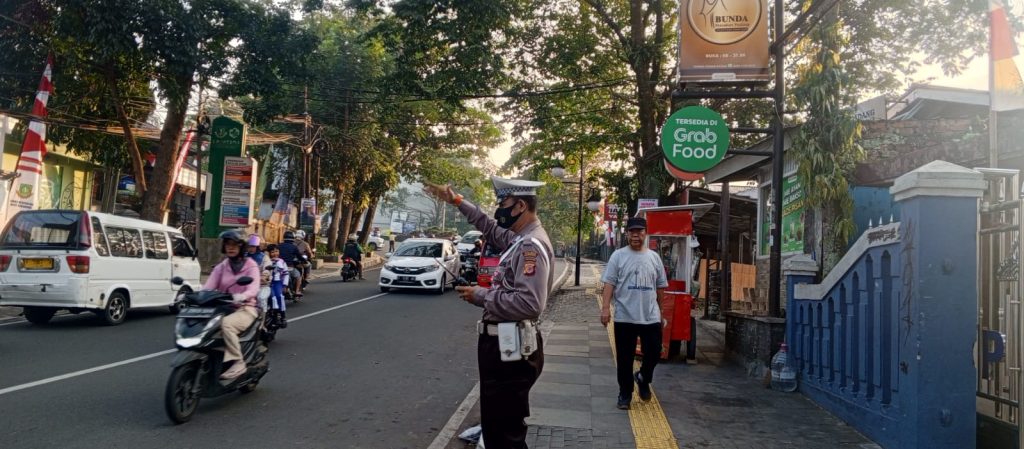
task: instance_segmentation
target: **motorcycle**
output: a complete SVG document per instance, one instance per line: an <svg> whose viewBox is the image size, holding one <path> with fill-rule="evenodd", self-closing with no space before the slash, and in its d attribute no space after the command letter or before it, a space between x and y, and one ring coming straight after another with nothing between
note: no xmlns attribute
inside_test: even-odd
<svg viewBox="0 0 1024 449"><path fill-rule="evenodd" d="M460 269L459 277L470 282L475 283L478 275L479 259L478 255L468 254L464 256L463 263Z"/></svg>
<svg viewBox="0 0 1024 449"><path fill-rule="evenodd" d="M294 258L289 265L291 272L291 278L284 293L286 300L293 302L298 302L297 290L301 281L304 291L307 287L308 283L303 275L304 269L309 266L308 256L302 255L304 256Z"/></svg>
<svg viewBox="0 0 1024 449"><path fill-rule="evenodd" d="M283 320L280 311L273 307L269 300L271 295L271 289L269 285L262 285L257 297L259 304L261 310L265 311L263 322L263 331L261 335L261 340L267 344L275 340L277 330L283 328L282 324ZM266 270L272 270L274 267L267 267Z"/></svg>
<svg viewBox="0 0 1024 449"><path fill-rule="evenodd" d="M221 322L224 317L235 311L232 295L218 291L200 291L186 294L184 307L178 315L175 325L175 342L179 351L171 365L172 369L165 390L165 410L169 418L176 424L182 424L190 420L197 409L201 398L211 398L237 391L244 393L252 392L269 369L268 348L262 341L263 316L258 317L254 322L239 338L244 360L248 369L246 373L233 380L223 380L219 377L227 368L223 362L223 339L221 333ZM237 285L250 285L254 280L247 276L239 279ZM185 282L180 276L172 279L174 285L181 285Z"/></svg>
<svg viewBox="0 0 1024 449"><path fill-rule="evenodd" d="M358 275L358 270L357 266L355 262L352 258L348 257L344 257L342 266L340 272L341 277L343 282L347 282L350 280L355 279Z"/></svg>

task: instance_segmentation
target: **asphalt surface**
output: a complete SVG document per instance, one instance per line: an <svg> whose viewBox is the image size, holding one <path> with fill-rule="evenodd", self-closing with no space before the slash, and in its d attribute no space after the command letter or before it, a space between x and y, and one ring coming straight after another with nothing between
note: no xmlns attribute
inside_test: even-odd
<svg viewBox="0 0 1024 449"><path fill-rule="evenodd" d="M288 305L291 324L270 347L270 371L252 395L233 394L204 400L190 423L175 427L163 413L163 393L173 355L159 353L173 349L173 315L162 309L131 312L124 324L113 327L97 326L91 314L58 316L48 326L35 326L23 321L0 324L0 448L142 448L173 447L427 448L477 380L475 323L481 311L462 302L450 291L443 295L398 291L301 319L308 314L378 295L376 270L365 281L341 283L335 276L315 281L301 303ZM122 363L145 355L151 358ZM123 363L100 371L94 368Z"/></svg>

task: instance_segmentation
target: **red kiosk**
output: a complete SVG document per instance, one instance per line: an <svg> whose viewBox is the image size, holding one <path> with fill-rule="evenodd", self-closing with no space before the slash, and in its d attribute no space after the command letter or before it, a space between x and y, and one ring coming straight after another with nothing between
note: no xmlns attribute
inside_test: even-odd
<svg viewBox="0 0 1024 449"><path fill-rule="evenodd" d="M693 297L699 264L699 259L695 255L695 250L699 245L693 233L693 224L715 205L707 203L701 204L648 208L639 210L636 216L647 219L648 246L652 250L658 252L666 269L669 285L661 305L662 317L664 326L661 359L666 359L681 352L681 341L687 341L687 361L696 360L696 323L692 316Z"/></svg>

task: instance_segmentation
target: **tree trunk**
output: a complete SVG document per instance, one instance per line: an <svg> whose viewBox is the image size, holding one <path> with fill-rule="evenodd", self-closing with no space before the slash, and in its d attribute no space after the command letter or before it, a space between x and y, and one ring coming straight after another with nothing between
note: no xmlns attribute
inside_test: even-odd
<svg viewBox="0 0 1024 449"><path fill-rule="evenodd" d="M342 242L338 245L341 246L346 242L351 226L354 206L350 203L346 203L344 206L344 211L342 215L342 221L341 221L337 236L339 242Z"/></svg>
<svg viewBox="0 0 1024 449"><path fill-rule="evenodd" d="M118 90L117 81L112 68L108 68L106 76L107 86L110 91L117 115L123 129L128 151L131 158L133 173L136 184L136 188L139 194L145 195L148 186L145 179L143 160L128 116L123 104L120 91Z"/></svg>
<svg viewBox="0 0 1024 449"><path fill-rule="evenodd" d="M360 209L354 209L353 214L348 232L350 234L356 233L361 228L363 216L366 209L362 208Z"/></svg>
<svg viewBox="0 0 1024 449"><path fill-rule="evenodd" d="M173 98L169 99L168 112L160 136L160 144L155 166L152 172L152 178L149 191L145 194L141 215L142 219L158 222L162 222L167 206L168 194L176 182L174 170L178 156L181 134L184 124L188 103L188 95L183 98ZM184 92L190 92L192 84L191 77L187 80L179 80Z"/></svg>
<svg viewBox="0 0 1024 449"><path fill-rule="evenodd" d="M362 235L358 242L362 245L365 245L368 239L369 235L380 198L381 197L375 197L370 203L367 209L366 215L361 229Z"/></svg>
<svg viewBox="0 0 1024 449"><path fill-rule="evenodd" d="M343 211L344 197L344 191L342 187L337 186L334 191L335 202L333 207L331 224L328 231L328 243L327 245L329 253L335 252L338 248L338 232L340 227L341 217Z"/></svg>

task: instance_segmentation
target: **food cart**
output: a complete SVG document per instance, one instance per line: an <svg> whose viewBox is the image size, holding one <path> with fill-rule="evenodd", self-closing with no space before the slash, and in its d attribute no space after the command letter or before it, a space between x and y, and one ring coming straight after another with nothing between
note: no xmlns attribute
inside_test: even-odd
<svg viewBox="0 0 1024 449"><path fill-rule="evenodd" d="M696 358L696 323L692 316L693 294L697 292L696 283L699 261L694 251L699 245L693 231L693 224L715 205L708 203L688 205L659 207L640 209L636 216L645 218L647 222L648 247L660 255L666 270L669 284L661 304L663 324L663 340L661 358L666 359L680 353L683 341L687 342L686 360L692 361Z"/></svg>

